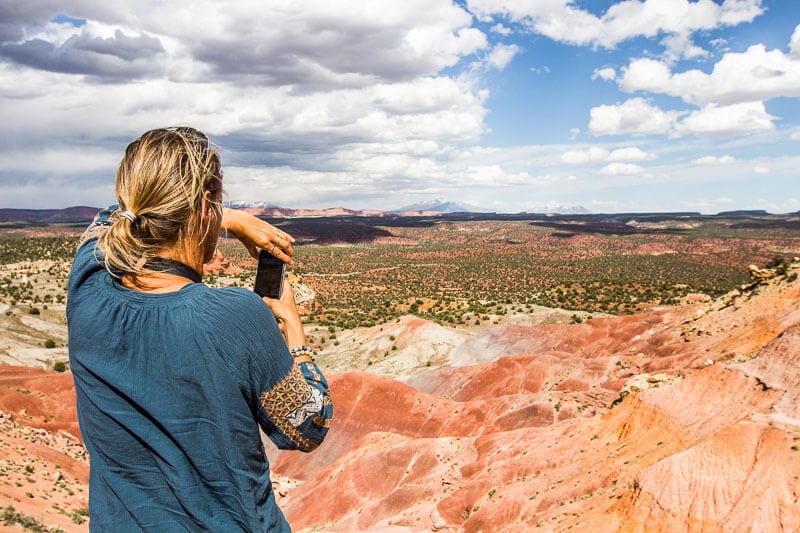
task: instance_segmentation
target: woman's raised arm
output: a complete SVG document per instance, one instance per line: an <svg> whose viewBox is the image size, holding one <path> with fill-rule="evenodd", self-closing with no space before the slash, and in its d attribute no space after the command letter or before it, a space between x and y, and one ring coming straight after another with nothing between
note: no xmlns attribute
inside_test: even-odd
<svg viewBox="0 0 800 533"><path fill-rule="evenodd" d="M272 255L292 266L293 249L291 244L296 240L285 232L262 220L250 214L240 210L224 208L221 229L229 231L244 244L252 257L257 258L259 249L263 249Z"/></svg>

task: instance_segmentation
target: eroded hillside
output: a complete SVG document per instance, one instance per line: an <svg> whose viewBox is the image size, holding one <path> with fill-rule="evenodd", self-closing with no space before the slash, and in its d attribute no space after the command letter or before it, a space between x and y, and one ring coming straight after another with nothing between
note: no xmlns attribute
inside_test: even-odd
<svg viewBox="0 0 800 533"><path fill-rule="evenodd" d="M282 505L297 529L336 531L408 530L415 531L516 531L540 528L546 531L648 531L729 530L792 531L800 528L800 419L797 406L800 387L800 287L796 263L782 275L706 304L661 310L631 316L591 320L582 324L533 327L509 326L486 330L454 351L451 364L483 358L484 364L435 368L410 380L408 385L361 372L331 377L337 417L329 439L314 455L283 453L274 464L275 471L303 483L289 492Z"/></svg>
<svg viewBox="0 0 800 533"><path fill-rule="evenodd" d="M297 531L646 531L733 530L790 531L800 529L800 298L799 264L791 264L779 274L706 303L657 309L628 316L596 318L577 324L506 323L456 335L414 318L400 320L391 331L371 332L383 344L388 333L399 348L386 359L409 357L407 361L375 362L377 373L343 371L329 375L335 406L335 421L327 441L313 454L269 451L282 508ZM0 502L25 515L65 529L84 530L86 464L70 434L76 431L69 374L5 366L0 374L0 408L3 412L4 475L0 479ZM384 345L370 347L366 329L363 339L340 338L361 348L360 362L383 356ZM421 347L432 340L443 343L429 367ZM379 375L395 369L405 376L403 381Z"/></svg>

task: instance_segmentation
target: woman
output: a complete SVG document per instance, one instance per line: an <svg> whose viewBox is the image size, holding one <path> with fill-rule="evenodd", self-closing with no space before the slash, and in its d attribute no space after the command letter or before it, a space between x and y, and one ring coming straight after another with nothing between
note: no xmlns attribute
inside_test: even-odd
<svg viewBox="0 0 800 533"><path fill-rule="evenodd" d="M75 383L80 428L91 458L89 508L91 529L101 531L290 531L288 524L276 504L258 427L280 448L310 451L324 440L333 411L326 383L308 347L290 286L286 281L281 300L263 299L243 288L210 288L200 283L203 266L213 255L220 229L233 233L255 257L259 247L291 264L293 238L254 216L221 207L222 183L219 156L202 133L187 127L150 130L128 146L116 176L117 209L101 212L85 233L75 257L69 282L67 309L70 363Z"/></svg>

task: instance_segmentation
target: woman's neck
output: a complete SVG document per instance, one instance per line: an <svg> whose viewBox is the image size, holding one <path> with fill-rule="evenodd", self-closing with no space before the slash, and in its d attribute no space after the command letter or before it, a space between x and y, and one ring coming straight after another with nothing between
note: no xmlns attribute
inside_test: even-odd
<svg viewBox="0 0 800 533"><path fill-rule="evenodd" d="M141 274L128 273L122 276L122 283L125 287L142 292L160 293L175 292L194 281L174 269L165 269L161 271L155 270ZM164 249L158 254L160 258L182 263L201 276L203 272L203 258L197 256L202 252L198 246L193 247L188 246L175 245Z"/></svg>

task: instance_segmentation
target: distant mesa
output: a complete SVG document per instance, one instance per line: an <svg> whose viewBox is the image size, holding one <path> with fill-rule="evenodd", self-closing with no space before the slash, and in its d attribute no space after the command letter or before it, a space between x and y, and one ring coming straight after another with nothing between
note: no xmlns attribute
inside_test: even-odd
<svg viewBox="0 0 800 533"><path fill-rule="evenodd" d="M26 223L39 224L70 223L90 221L99 210L97 207L78 206L61 209L24 209L0 208L0 223Z"/></svg>

